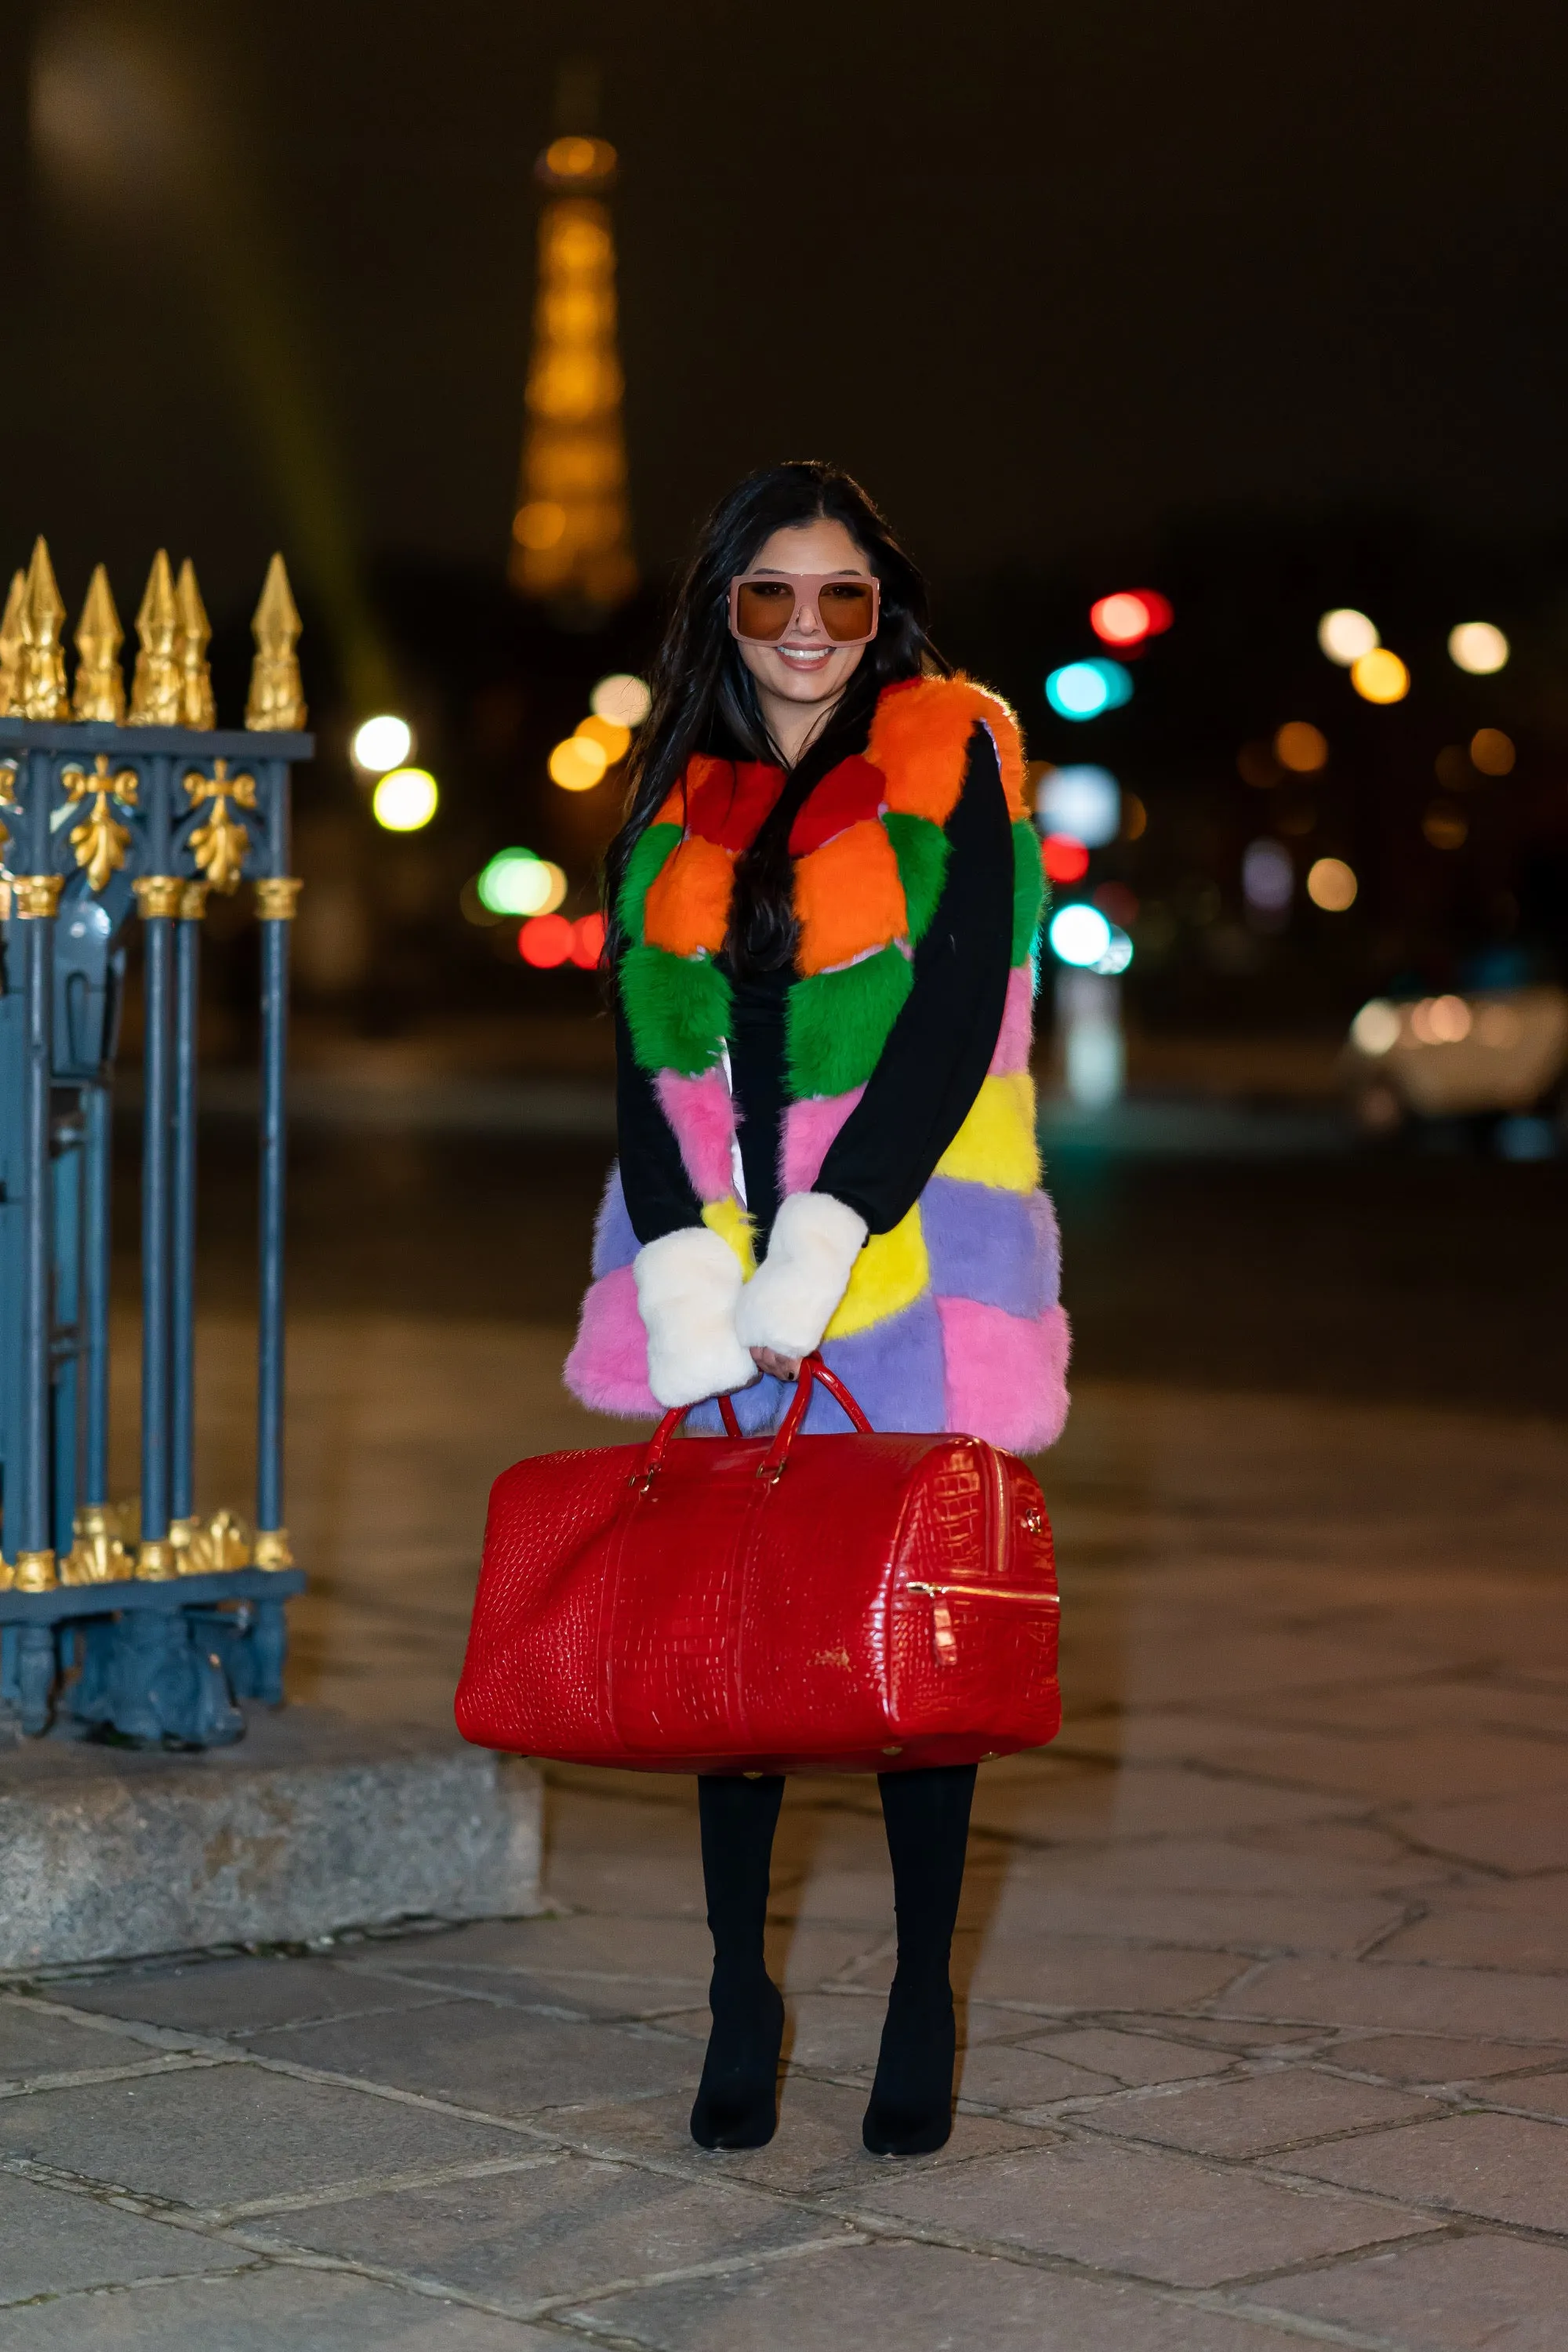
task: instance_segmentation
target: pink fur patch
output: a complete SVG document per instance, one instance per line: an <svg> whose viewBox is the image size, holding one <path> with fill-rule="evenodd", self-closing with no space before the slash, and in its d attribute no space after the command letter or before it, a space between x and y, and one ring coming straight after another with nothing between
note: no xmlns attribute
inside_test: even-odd
<svg viewBox="0 0 1568 2352"><path fill-rule="evenodd" d="M564 1385L584 1404L596 1411L624 1417L657 1417L661 1411L647 1384L647 1349L646 1330L639 1313L633 1268L627 1265L593 1282L584 1296L576 1339L563 1368Z"/></svg>
<svg viewBox="0 0 1568 2352"><path fill-rule="evenodd" d="M1061 1433L1069 1406L1066 1380L1071 1333L1065 1311L1058 1306L1028 1321L995 1307L956 1297L937 1299L942 1328L945 1360L947 1426L1022 1454L1052 1445Z"/></svg>
<svg viewBox="0 0 1568 2352"><path fill-rule="evenodd" d="M657 1074L655 1083L659 1102L679 1142L683 1163L699 1198L705 1203L727 1198L733 1189L731 1147L737 1130L734 1105L721 1068L715 1068L691 1078L665 1069Z"/></svg>
<svg viewBox="0 0 1568 2352"><path fill-rule="evenodd" d="M809 1098L791 1105L785 1112L780 1161L781 1189L786 1194L807 1191L815 1184L828 1150L864 1093L863 1086L837 1096Z"/></svg>
<svg viewBox="0 0 1568 2352"><path fill-rule="evenodd" d="M1031 967L1026 963L1014 968L1009 976L1004 1013L997 1042L989 1067L990 1075L1014 1075L1027 1072L1032 1042L1034 975Z"/></svg>

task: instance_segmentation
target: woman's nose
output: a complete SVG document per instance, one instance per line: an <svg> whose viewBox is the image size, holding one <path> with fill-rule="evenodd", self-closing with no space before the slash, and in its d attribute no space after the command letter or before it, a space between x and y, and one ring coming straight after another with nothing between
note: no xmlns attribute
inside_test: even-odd
<svg viewBox="0 0 1568 2352"><path fill-rule="evenodd" d="M797 636L810 637L821 633L822 625L815 598L808 595L802 595L799 600L791 634Z"/></svg>

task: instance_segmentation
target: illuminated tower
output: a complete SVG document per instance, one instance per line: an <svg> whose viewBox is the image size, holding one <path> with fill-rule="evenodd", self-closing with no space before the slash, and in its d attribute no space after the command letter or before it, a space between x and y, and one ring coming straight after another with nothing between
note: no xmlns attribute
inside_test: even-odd
<svg viewBox="0 0 1568 2352"><path fill-rule="evenodd" d="M630 535L622 405L624 381L617 350L614 241L606 195L616 174L616 151L602 140L570 134L554 139L535 167L548 195L540 222L538 275L518 509L513 521L510 577L523 593L596 617L622 603L637 583Z"/></svg>

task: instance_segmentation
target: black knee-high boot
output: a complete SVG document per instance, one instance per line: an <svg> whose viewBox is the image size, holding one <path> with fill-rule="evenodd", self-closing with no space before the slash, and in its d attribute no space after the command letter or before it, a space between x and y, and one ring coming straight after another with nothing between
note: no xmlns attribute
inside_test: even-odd
<svg viewBox="0 0 1568 2352"><path fill-rule="evenodd" d="M777 2071L784 2028L783 1998L766 1974L763 1948L772 1846L784 1785L782 1775L754 1778L703 1775L698 1781L702 1858L714 1962L710 1995L712 2027L690 2125L692 2137L706 2149L760 2147L771 2140L776 2126Z"/></svg>
<svg viewBox="0 0 1568 2352"><path fill-rule="evenodd" d="M955 2030L949 1968L952 1938L962 1886L975 1769L974 1766L930 1769L879 1777L893 1877L898 1932L898 1958L872 2094L863 2126L864 2145L875 2155L913 2155L930 2152L944 2145L951 2133Z"/></svg>

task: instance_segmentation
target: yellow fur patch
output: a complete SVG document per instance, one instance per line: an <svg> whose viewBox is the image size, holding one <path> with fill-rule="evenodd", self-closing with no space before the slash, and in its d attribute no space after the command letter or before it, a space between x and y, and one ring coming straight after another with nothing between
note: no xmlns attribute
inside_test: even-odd
<svg viewBox="0 0 1568 2352"><path fill-rule="evenodd" d="M860 1252L846 1292L826 1329L826 1339L847 1337L904 1309L930 1285L930 1267L918 1202L899 1224L885 1234L870 1237Z"/></svg>
<svg viewBox="0 0 1568 2352"><path fill-rule="evenodd" d="M954 1140L937 1164L936 1174L1023 1192L1031 1192L1040 1181L1040 1162L1036 1130L1035 1083L1026 1073L987 1076Z"/></svg>
<svg viewBox="0 0 1568 2352"><path fill-rule="evenodd" d="M703 1223L721 1237L734 1252L747 1279L756 1270L752 1230L749 1218L738 1200L731 1195L704 1206L701 1213Z"/></svg>

